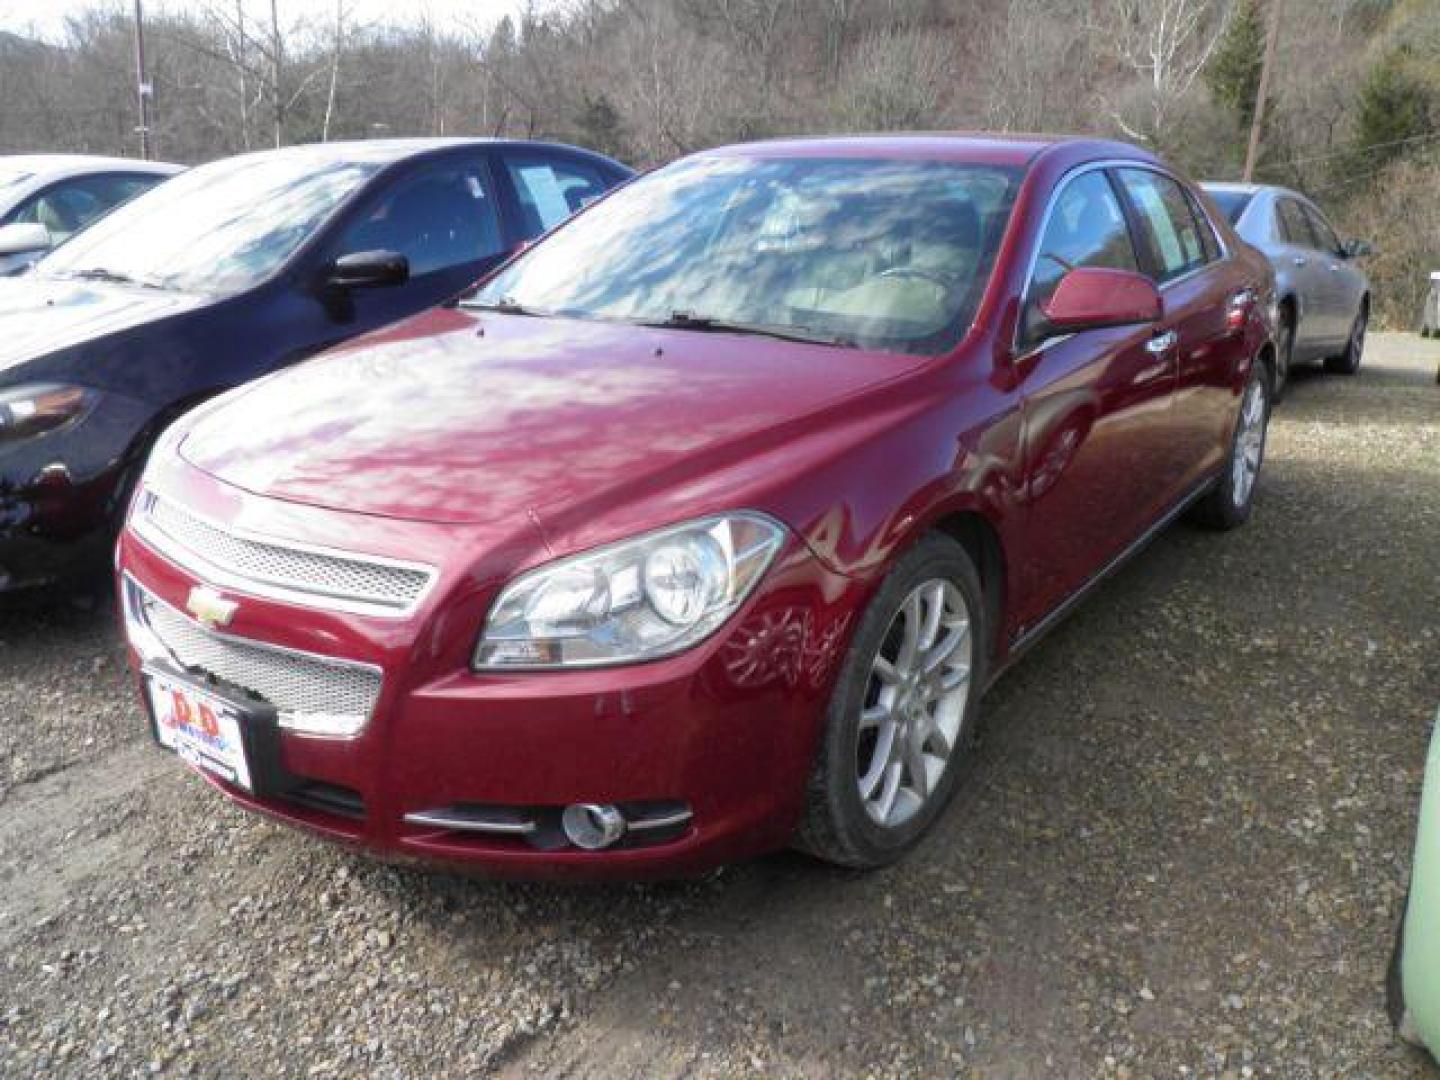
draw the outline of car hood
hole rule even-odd
[[[717,467],[745,453],[748,441],[782,438],[781,425],[921,364],[924,359],[760,338],[440,309],[253,385],[198,416],[181,442],[180,453],[193,466],[252,493],[334,509],[421,521],[467,523],[513,520],[547,506],[651,495],[670,483],[702,474],[709,457]]]
[[[0,279],[0,375],[24,362],[200,306],[208,298],[191,294],[81,280],[63,280],[26,275]]]

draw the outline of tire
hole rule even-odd
[[[1284,398],[1288,389],[1297,333],[1297,326],[1293,310],[1287,305],[1283,310],[1276,351],[1276,358],[1271,405],[1278,405]]]
[[[1402,962],[1404,950],[1404,929],[1408,913],[1409,895],[1402,906],[1400,920],[1396,934],[1396,941],[1386,976],[1386,1011],[1398,1037],[1408,1044],[1423,1048],[1423,1044],[1414,1026],[1404,999],[1402,972]]]
[[[951,799],[972,764],[980,692],[986,681],[988,631],[983,594],[975,567],[962,545],[935,533],[921,539],[897,561],[862,615],[831,699],[807,790],[805,812],[793,843],[821,860],[850,868],[871,869],[890,864],[915,845]],[[916,678],[923,662],[910,665],[906,655],[943,659],[929,678]],[[923,648],[929,629],[934,628],[931,648]]]
[[[1217,530],[1229,530],[1244,524],[1250,517],[1256,487],[1263,462],[1271,399],[1271,378],[1266,364],[1257,358],[1254,362],[1240,403],[1223,474],[1211,491],[1196,504],[1191,515],[1200,525]]]
[[[1328,373],[1352,376],[1358,373],[1362,360],[1368,321],[1368,304],[1363,302],[1354,322],[1345,350],[1339,355],[1325,359],[1325,368]]]

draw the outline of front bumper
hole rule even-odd
[[[346,535],[374,554],[426,554],[442,573],[422,606],[402,619],[327,611],[227,590],[240,603],[225,636],[376,667],[382,680],[372,715],[356,736],[336,739],[279,728],[272,774],[287,779],[279,789],[252,795],[207,774],[209,781],[249,808],[384,857],[468,867],[503,876],[588,878],[664,876],[689,873],[785,845],[799,817],[814,747],[862,587],[827,570],[802,544],[792,539],[747,604],[718,634],[685,654],[654,662],[606,669],[502,674],[472,672],[467,663],[486,610],[503,580],[465,571],[456,527],[393,523],[273,503],[225,489],[223,499],[241,502],[252,524],[274,507],[290,540]],[[206,582],[126,529],[117,552],[122,595],[137,589],[183,612],[191,589]],[[555,826],[564,807],[577,803],[617,804],[633,819],[666,823],[600,851],[587,851],[564,842]],[[435,823],[453,810],[537,822],[539,827],[522,833],[476,832]],[[191,470],[185,484],[204,499],[213,499],[223,485]],[[139,635],[131,631],[132,659],[140,666]]]
[[[138,464],[130,452],[152,418],[152,409],[141,403],[106,393],[95,410],[76,425],[0,447],[0,593],[30,589],[108,567],[128,479]]]
[[[1404,930],[1404,951],[1401,958],[1401,978],[1404,1007],[1412,1035],[1440,1057],[1440,716],[1437,716],[1436,732],[1432,737],[1422,800],[1409,904]]]

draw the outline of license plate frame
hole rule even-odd
[[[273,725],[273,710],[246,701],[221,688],[200,682],[195,676],[168,666],[146,664],[142,671],[146,703],[149,707],[152,735],[160,746],[192,765],[251,794],[259,794],[270,771],[263,735]]]

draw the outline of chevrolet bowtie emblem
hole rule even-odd
[[[190,613],[204,626],[211,629],[227,626],[231,621],[239,607],[238,602],[226,598],[216,591],[206,586],[194,586],[188,595],[186,606]]]

